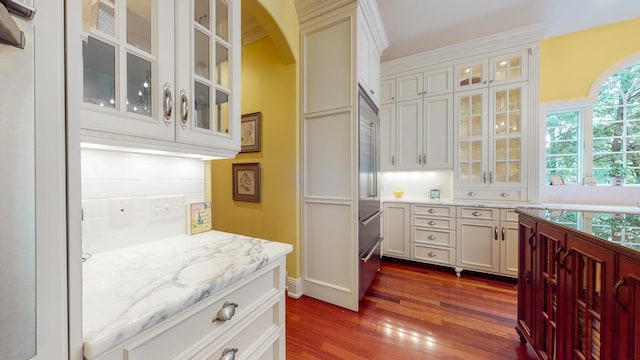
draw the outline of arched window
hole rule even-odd
[[[589,106],[566,107],[547,111],[546,116],[546,179],[549,184],[552,175],[560,175],[568,182],[582,182],[589,183],[608,184],[614,181],[612,175],[619,175],[629,184],[640,184],[640,63],[637,62],[612,74],[602,82],[597,97]],[[592,93],[599,88],[592,89]]]

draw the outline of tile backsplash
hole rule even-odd
[[[82,149],[81,159],[82,197],[83,221],[82,220],[83,251],[93,253],[117,249],[159,239],[186,233],[186,203],[204,201],[205,183],[205,165],[202,160],[92,149]]]
[[[393,196],[393,191],[404,191],[404,197],[421,198],[429,198],[431,189],[440,189],[442,199],[452,199],[452,171],[416,171],[414,172],[381,172],[381,190],[382,196]]]

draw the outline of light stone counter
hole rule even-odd
[[[83,264],[83,332],[85,357],[92,358],[217,292],[243,277],[260,269],[270,262],[282,257],[292,251],[291,245],[216,231],[210,231],[202,234],[177,236],[118,250],[96,254]]]

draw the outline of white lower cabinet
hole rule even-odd
[[[410,240],[411,256],[411,260],[448,266],[455,266],[456,242],[456,229],[455,206],[428,205],[411,204],[411,236]],[[456,272],[459,277],[460,270],[456,267]]]
[[[517,277],[518,261],[518,250],[517,246],[518,228],[517,222],[512,221],[518,217],[513,210],[496,208],[458,207],[457,242],[457,256],[456,265],[461,268],[513,277]]]
[[[145,331],[99,356],[96,360],[119,359],[134,360],[165,359],[285,359],[285,295],[284,291],[285,277],[285,265],[284,258],[252,274],[205,300]],[[225,320],[220,317],[223,311],[231,312],[232,316]]]
[[[518,268],[518,214],[512,209],[463,206],[399,203],[384,203],[384,213],[383,232],[385,237],[384,256],[453,267],[458,277],[464,269],[517,278]]]
[[[385,203],[383,207],[383,227],[382,232],[384,237],[383,246],[383,256],[387,256],[397,258],[409,258],[410,254],[409,249],[409,217],[410,205],[405,203]]]

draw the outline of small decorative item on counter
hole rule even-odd
[[[615,163],[609,171],[610,183],[613,186],[620,186],[624,184],[626,177],[630,174],[630,170],[619,163]]]
[[[440,190],[436,188],[430,190],[430,199],[437,200],[441,199],[440,198]]]
[[[393,192],[395,198],[401,198],[404,192],[400,190],[397,190]]]
[[[212,230],[211,202],[200,202],[188,204],[187,213],[188,222],[187,223],[187,230],[189,234],[196,234]]]

